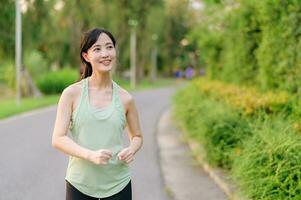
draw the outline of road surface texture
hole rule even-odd
[[[0,166],[0,200],[34,200],[38,199],[49,200],[63,200],[65,197],[65,184],[64,179],[68,160],[68,156],[51,147],[51,140],[56,112],[56,106],[48,108],[0,121],[0,149],[1,153]],[[167,200],[168,198],[164,185],[159,163],[158,152],[155,135],[157,122],[163,110],[167,108],[169,104],[170,98],[175,90],[174,88],[162,88],[133,93],[140,116],[141,126],[144,137],[144,144],[141,150],[137,154],[133,163],[131,163],[132,173],[133,200]]]
[[[158,124],[157,138],[160,151],[160,160],[163,175],[164,175],[165,184],[168,185],[170,193],[174,200],[226,200],[227,197],[199,166],[195,164],[195,163],[188,145],[184,142],[183,135],[177,127],[172,119],[170,109],[167,109],[162,115]]]
[[[56,105],[48,108],[35,111],[0,121],[0,134],[1,138],[0,143],[0,200],[34,200],[38,199],[49,200],[65,200],[65,183],[64,179],[68,161],[68,156],[51,147],[51,140],[56,112]],[[181,170],[181,168],[173,168],[169,157],[167,161],[160,160],[159,151],[156,138],[157,127],[160,118],[164,111],[167,110],[170,104],[170,99],[176,88],[170,87],[143,91],[138,91],[133,93],[140,117],[141,126],[144,138],[144,143],[142,149],[136,154],[134,162],[130,164],[132,171],[132,180],[133,200],[170,200],[169,191],[174,190],[174,184],[167,185],[166,187],[160,165],[163,162],[169,164],[171,173],[176,169]],[[177,162],[188,162],[183,154]],[[205,178],[204,184],[212,185],[209,180]],[[202,200],[201,195],[200,198],[186,199],[187,200]],[[125,133],[125,144],[129,144],[127,138]],[[187,190],[184,186],[181,190]],[[163,167],[165,170],[168,165]],[[208,198],[205,200],[214,200]]]

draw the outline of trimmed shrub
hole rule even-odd
[[[45,94],[56,94],[60,93],[69,85],[73,83],[78,79],[79,75],[79,73],[75,70],[68,69],[64,69],[62,70],[48,73],[44,75],[43,75],[38,79],[37,84],[37,85],[41,92],[43,92]]]
[[[174,99],[175,105],[174,103],[175,116],[181,124],[187,131],[189,135],[197,140],[205,146],[206,156],[207,159],[212,165],[228,169],[231,169],[234,157],[238,155],[242,146],[242,141],[250,135],[251,135],[251,129],[247,121],[239,116],[238,112],[230,108],[221,102],[210,99],[201,93],[196,84],[192,84],[177,93]]]
[[[267,113],[273,113],[280,112],[286,110],[288,111],[289,107],[291,107],[289,99],[289,96],[287,92],[273,92],[259,93],[255,88],[249,87],[241,87],[231,84],[226,84],[222,82],[199,78],[196,82],[201,92],[207,94],[207,96],[213,96],[218,99],[221,99],[238,110],[242,110],[244,114],[249,115],[253,115],[259,112],[263,111]]]
[[[270,118],[255,128],[253,137],[249,140],[246,140],[240,156],[235,159],[232,171],[233,175],[246,195],[251,199],[258,200],[285,200],[283,199],[297,200],[301,199],[301,137],[295,133],[291,126],[289,121],[279,117],[274,119]]]

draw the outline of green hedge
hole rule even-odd
[[[250,199],[259,200],[285,200],[283,199],[297,200],[301,200],[301,139],[300,135],[297,135],[288,122],[288,121],[280,117],[275,119],[270,118],[255,130],[254,131],[254,136],[244,144],[244,148],[241,153],[241,156],[237,158],[234,162],[232,173],[238,182],[241,188]]]
[[[287,90],[292,93],[296,93],[300,92],[298,87],[301,83],[301,19],[301,4],[299,0],[281,1],[283,0],[264,0],[260,1],[254,0],[238,0],[233,2],[225,1],[215,4],[209,3],[203,13],[204,17],[199,26],[194,31],[190,32],[189,37],[192,41],[197,41],[200,54],[200,63],[205,63],[208,71],[212,78],[219,79],[229,82],[257,85],[256,86],[265,90],[272,89],[278,89]]]
[[[239,155],[243,140],[252,134],[248,121],[240,117],[238,113],[221,102],[210,100],[200,93],[198,87],[194,85],[190,85],[190,86],[178,92],[174,98],[174,105],[175,116],[180,122],[182,126],[186,129],[190,136],[194,138],[204,145],[207,159],[211,165],[221,167],[228,169],[231,169],[234,158]]]
[[[43,75],[38,79],[37,84],[38,88],[45,94],[56,94],[60,93],[69,85],[75,82],[79,77],[79,72],[75,70],[68,69],[64,69],[62,70],[48,73],[44,75]]]
[[[251,116],[242,115],[241,110],[225,103],[223,99],[217,99],[205,92],[201,92],[196,81],[178,91],[174,98],[173,104],[174,116],[188,135],[203,145],[206,153],[206,158],[212,166],[219,167],[229,171],[231,176],[236,182],[239,187],[243,191],[243,195],[252,200],[285,200],[283,199],[297,200],[301,199],[301,146],[300,123],[296,123],[296,115],[289,115],[286,111],[278,113],[271,113],[259,112]]]

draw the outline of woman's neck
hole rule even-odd
[[[92,73],[92,75],[88,78],[89,84],[89,86],[92,86],[90,87],[98,90],[102,90],[107,88],[111,88],[112,86],[112,78],[110,73],[109,72],[107,73]]]

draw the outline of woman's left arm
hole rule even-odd
[[[128,101],[126,108],[126,110],[127,130],[130,141],[130,145],[126,148],[119,152],[118,157],[121,160],[126,161],[124,162],[129,163],[134,160],[134,156],[136,153],[141,147],[143,143],[143,138],[140,127],[139,117],[133,97],[131,97]]]

